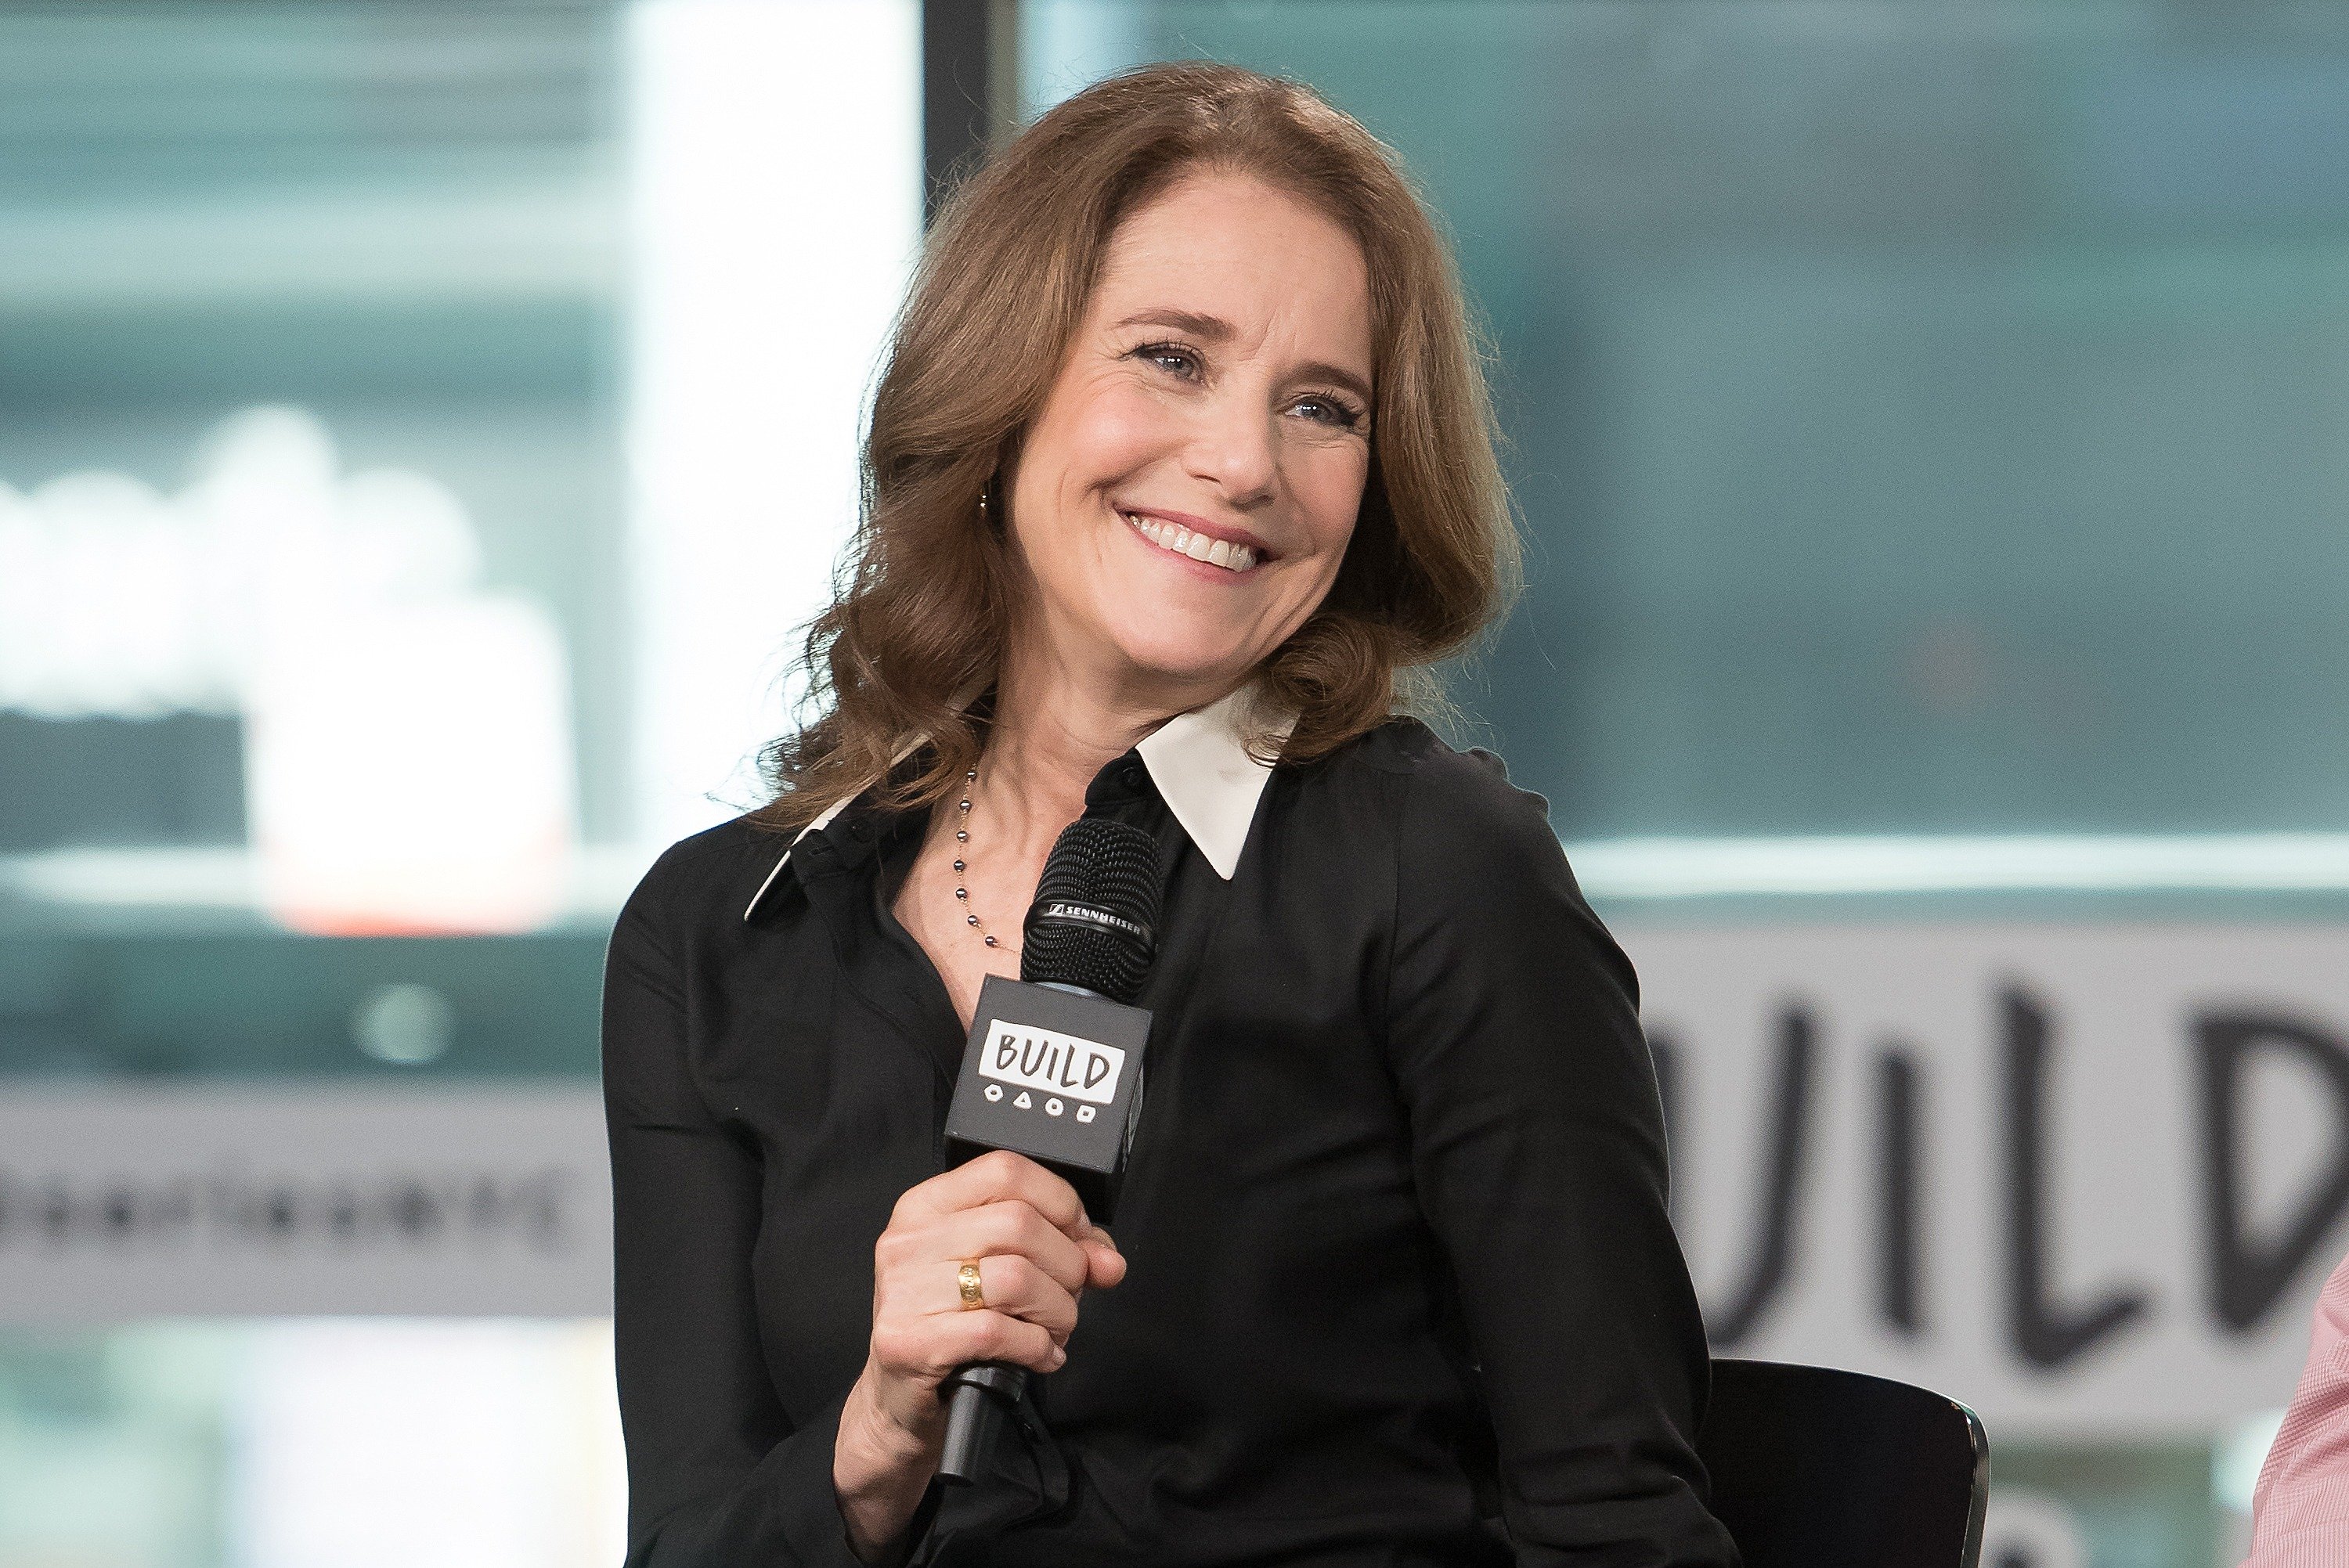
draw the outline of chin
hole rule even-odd
[[[1243,678],[1256,662],[1249,648],[1230,635],[1187,634],[1177,628],[1154,628],[1157,634],[1136,636],[1131,627],[1118,640],[1119,651],[1130,665],[1158,676],[1185,684],[1223,684]]]

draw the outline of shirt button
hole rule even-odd
[[[847,830],[850,838],[860,843],[867,841],[871,836],[870,827],[863,821],[857,821],[850,824]]]
[[[1143,768],[1138,765],[1130,765],[1123,769],[1121,775],[1121,782],[1129,789],[1140,789],[1143,785],[1145,775]]]

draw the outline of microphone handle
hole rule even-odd
[[[974,1485],[983,1475],[1009,1411],[1016,1409],[1030,1375],[1028,1369],[1009,1363],[973,1363],[959,1367],[940,1386],[947,1400],[947,1422],[938,1474],[949,1485]],[[1039,980],[1032,983],[1081,996],[1099,997],[1098,991],[1064,981]]]
[[[1005,1363],[974,1363],[959,1367],[942,1385],[947,1398],[947,1425],[938,1474],[950,1484],[969,1485],[979,1480],[1001,1431],[1007,1411],[1016,1408],[1030,1376],[1026,1368]],[[1040,985],[1082,996],[1095,996],[1099,993],[1066,982],[1039,981]]]
[[[1009,1409],[1015,1408],[1030,1377],[1026,1367],[993,1362],[970,1364],[957,1369],[943,1387],[948,1393],[947,1425],[938,1474],[946,1482],[970,1486],[983,1475]]]

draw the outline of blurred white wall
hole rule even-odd
[[[919,240],[921,218],[918,6],[911,0],[643,0],[629,15],[629,139],[635,222],[628,439],[632,490],[631,582],[636,656],[636,837],[654,846],[719,821],[757,799],[754,755],[786,726],[790,695],[781,681],[797,627],[828,603],[830,573],[858,515],[857,433],[864,400]]]

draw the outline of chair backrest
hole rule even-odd
[[[1990,1477],[1988,1442],[1982,1422],[1964,1405],[1915,1386],[1833,1368],[1754,1361],[1714,1360],[1712,1396],[1697,1447],[1711,1477],[1713,1509],[1739,1546],[1746,1568],[1977,1568]]]

